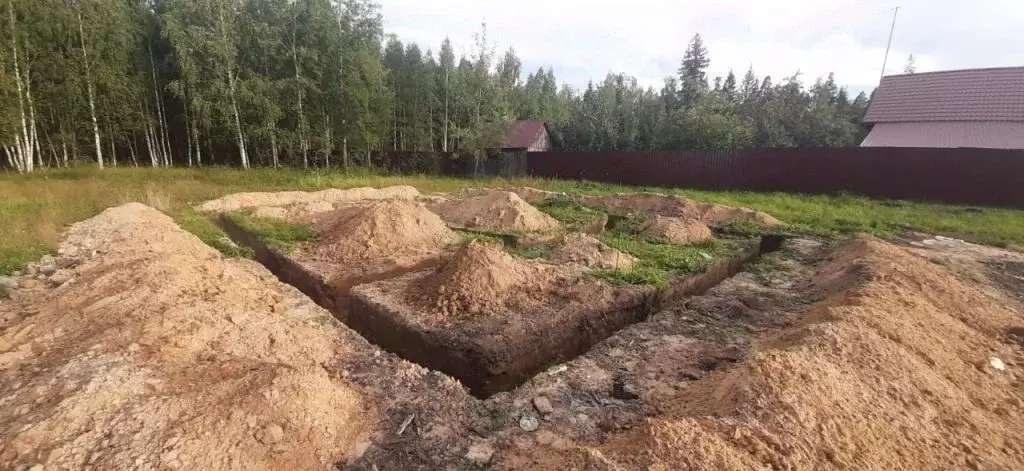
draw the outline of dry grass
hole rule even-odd
[[[122,168],[100,171],[92,166],[69,169],[40,171],[32,175],[0,174],[0,275],[15,270],[55,249],[60,234],[68,224],[93,216],[108,207],[131,201],[146,203],[174,217],[182,226],[213,246],[223,248],[223,233],[205,217],[191,209],[192,204],[239,191],[317,190],[327,188],[378,187],[401,184],[414,186],[425,192],[452,191],[469,187],[528,186],[573,193],[603,194],[642,190],[637,188],[591,183],[530,179],[508,180],[476,180],[419,176],[387,176],[364,173],[317,173],[294,170],[257,169],[246,171],[225,168],[189,169],[144,169]],[[718,192],[646,189],[690,196],[703,200],[765,211],[807,233],[825,236],[836,236],[860,232],[891,236],[909,228],[998,245],[1024,245],[1024,212],[998,209],[970,210],[956,206],[900,202],[887,202],[849,196],[811,196],[776,193]]]

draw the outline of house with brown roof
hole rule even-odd
[[[876,91],[864,119],[873,128],[861,145],[867,147],[915,147],[1024,149],[1024,67],[973,69],[885,76]]]
[[[550,151],[552,146],[549,129],[546,122],[538,120],[521,120],[513,123],[503,140],[501,149],[504,151],[516,151],[537,152]]]

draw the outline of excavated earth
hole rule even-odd
[[[1024,424],[1024,318],[1024,256],[1016,252],[918,233],[892,243],[865,236],[833,244],[792,238],[777,252],[700,295],[663,296],[644,321],[629,325],[583,352],[532,376],[513,389],[476,400],[459,381],[381,350],[257,262],[225,258],[154,209],[131,203],[70,227],[56,257],[34,266],[8,300],[0,301],[0,469],[569,469],[592,470],[681,469],[1024,469],[1024,447],[1017,438]],[[488,296],[551,277],[555,285],[573,278],[560,272],[582,270],[585,263],[541,268],[476,247],[456,260],[434,220],[422,213],[414,226],[427,232],[406,256],[436,257],[438,263],[369,285],[377,299],[421,307],[407,317],[425,327],[449,329],[466,318],[495,322]],[[726,211],[668,197],[644,195],[592,204],[716,224]],[[340,211],[355,203],[340,199],[328,210],[311,212],[250,196],[257,204],[245,208],[281,207],[288,219]],[[338,253],[395,252],[390,245],[358,244],[355,249],[338,241]],[[539,202],[550,195],[534,190],[519,199]],[[424,281],[407,289],[387,284],[416,278]],[[740,267],[727,261],[713,269],[727,274]],[[739,209],[732,216],[771,221]],[[308,195],[290,197],[305,206]],[[423,200],[402,196],[380,200]],[[333,220],[349,221],[343,210]]]

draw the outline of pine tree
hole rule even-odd
[[[678,72],[681,96],[681,101],[684,107],[692,107],[708,90],[708,84],[706,71],[710,63],[708,52],[699,33],[694,35],[690,42]]]

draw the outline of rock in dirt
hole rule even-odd
[[[614,398],[627,401],[639,399],[639,395],[633,385],[628,383],[620,379],[616,379],[613,383],[611,395]]]
[[[547,415],[553,413],[554,409],[550,401],[547,397],[543,396],[536,396],[533,400],[533,404],[535,408],[539,413],[543,415]]]
[[[476,442],[470,446],[465,456],[469,460],[475,463],[482,464],[486,464],[490,462],[495,452],[494,448],[490,443],[484,442]]]
[[[59,269],[50,276],[49,281],[56,285],[60,285],[72,279],[74,275],[72,271],[67,269]]]
[[[498,231],[530,231],[551,230],[559,227],[558,221],[527,203],[515,193],[504,191],[489,191],[481,195],[462,198],[451,198],[429,208],[436,213],[448,224],[454,227],[475,228]]]
[[[0,289],[11,291],[15,290],[19,287],[19,283],[17,279],[18,278],[5,276],[0,276]]]
[[[675,244],[694,244],[711,240],[713,236],[711,229],[701,220],[656,215],[647,220],[641,228],[642,234],[649,237],[662,239]]]
[[[612,269],[630,269],[634,267],[637,261],[635,257],[617,250],[606,245],[594,237],[579,233],[571,233],[565,236],[563,240],[546,258],[553,262],[561,264],[577,264],[589,268]]]
[[[528,412],[524,413],[520,416],[519,425],[521,429],[527,432],[531,432],[536,431],[539,427],[539,421],[536,415]]]
[[[276,424],[271,424],[262,430],[261,436],[259,438],[260,441],[265,444],[275,444],[281,442],[284,438],[284,431],[282,427]]]
[[[990,357],[988,360],[988,365],[993,369],[997,371],[1005,371],[1005,364],[1000,358],[994,357]]]

